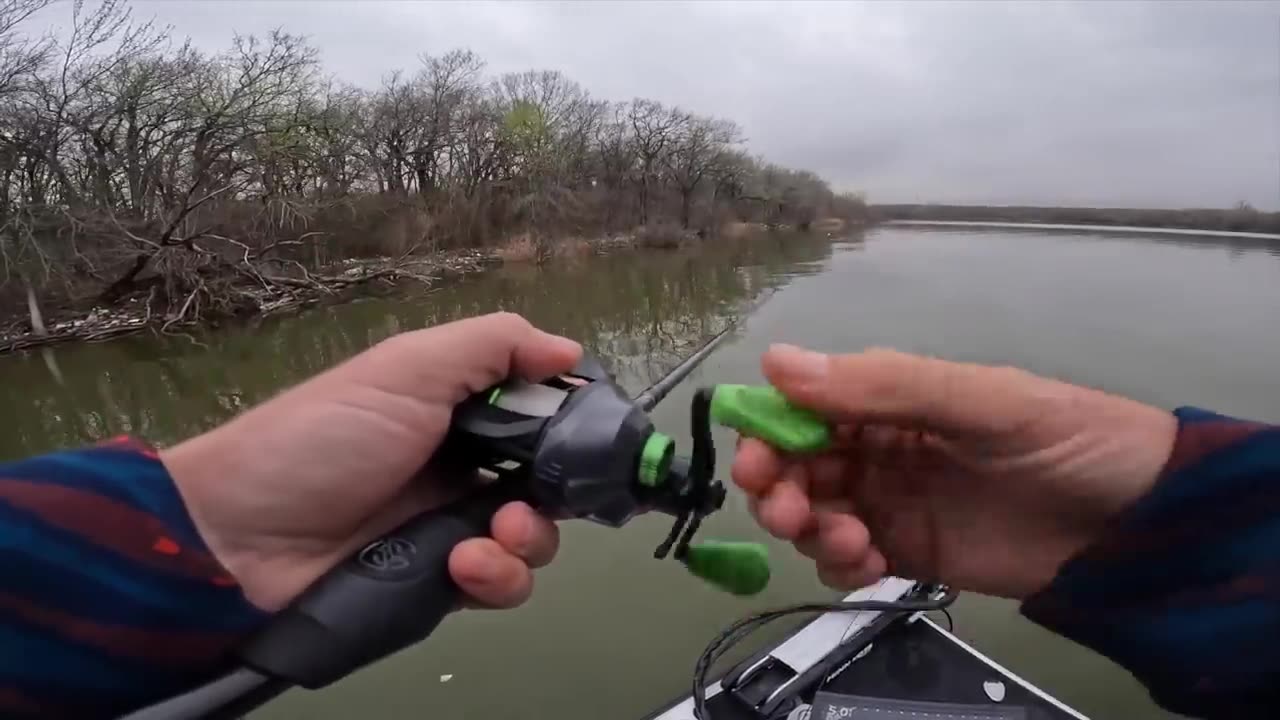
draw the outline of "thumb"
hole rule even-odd
[[[511,375],[538,381],[553,374],[571,371],[581,357],[582,347],[574,341],[539,330],[522,317],[512,313],[493,313],[394,336],[367,354],[362,372],[378,378],[383,388],[421,399],[456,404],[468,395],[486,389]]]
[[[1016,425],[1031,409],[1028,381],[1032,376],[1012,368],[985,367],[878,349],[856,354],[828,355],[786,345],[773,345],[763,357],[763,370],[769,382],[794,402],[838,422],[870,422],[921,427],[939,431],[967,434],[996,433]]]

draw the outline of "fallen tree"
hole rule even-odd
[[[229,318],[273,315],[292,311],[327,300],[336,301],[355,291],[367,294],[373,287],[392,288],[411,282],[427,288],[444,278],[475,272],[501,261],[493,254],[475,249],[340,263],[327,275],[284,263],[254,262],[247,254],[231,267],[203,252],[196,263],[189,263],[190,255],[183,256],[186,267],[154,276],[155,282],[139,282],[128,296],[115,299],[110,305],[98,304],[86,309],[62,313],[64,317],[45,313],[30,294],[29,318],[11,320],[7,326],[0,326],[0,354],[70,341],[97,342],[145,331],[163,334],[179,334]],[[152,260],[161,265],[170,261],[163,253]],[[162,295],[171,299],[167,304],[157,301]]]

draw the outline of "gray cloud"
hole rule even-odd
[[[1280,2],[1056,3],[565,3],[561,4],[265,1],[147,2],[136,7],[210,50],[226,47],[232,32],[261,33],[276,26],[312,37],[330,71],[351,82],[372,86],[389,69],[414,67],[417,54],[467,46],[484,56],[492,73],[537,68],[560,69],[599,96],[617,100],[643,96],[734,119],[745,128],[752,149],[778,162],[814,169],[844,188],[865,190],[873,200],[1164,206],[1226,206],[1242,199],[1265,208],[1280,209]]]

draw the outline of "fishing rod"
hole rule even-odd
[[[704,517],[722,508],[727,491],[714,477],[715,456],[710,427],[712,420],[768,441],[787,451],[819,450],[829,442],[827,427],[818,418],[791,406],[771,387],[721,385],[696,391],[691,408],[693,440],[690,456],[676,456],[674,439],[656,430],[647,414],[731,335],[732,325],[711,338],[647,389],[630,399],[596,359],[586,354],[574,371],[536,383],[512,380],[470,397],[455,408],[449,432],[432,463],[490,480],[455,502],[424,513],[369,544],[318,579],[239,650],[237,668],[189,692],[132,713],[124,720],[227,720],[240,717],[294,686],[317,690],[427,637],[460,600],[460,591],[447,571],[452,547],[469,538],[487,536],[493,514],[509,501],[523,500],[550,517],[583,519],[619,528],[637,515],[655,510],[675,517],[672,529],[654,552],[654,558],[675,557],[694,575],[727,592],[746,596],[761,591],[770,579],[767,552],[759,543],[692,540]]]

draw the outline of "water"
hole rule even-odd
[[[1194,404],[1244,416],[1280,422],[1280,337],[1273,331],[1280,312],[1280,251],[1274,244],[1095,232],[885,227],[861,237],[836,240],[782,235],[740,242],[720,242],[698,251],[623,253],[546,269],[510,267],[414,297],[371,300],[203,337],[203,348],[182,339],[137,339],[96,346],[55,348],[51,355],[64,380],[56,383],[43,355],[0,358],[1,459],[130,431],[164,444],[197,432],[391,333],[498,308],[519,311],[544,327],[578,338],[608,358],[625,387],[640,390],[707,336],[747,312],[737,334],[654,413],[659,428],[685,438],[690,389],[700,381],[758,382],[757,356],[773,341],[844,351],[879,345],[971,361],[1012,364],[1167,406]],[[764,595],[747,601],[721,596],[690,579],[675,563],[648,559],[668,526],[659,518],[641,518],[620,532],[576,522],[565,525],[559,562],[539,572],[535,597],[524,609],[503,613],[472,612],[451,617],[428,642],[320,693],[292,692],[257,714],[255,718],[335,720],[364,714],[381,718],[563,718],[571,720],[638,717],[686,689],[693,660],[717,628],[757,607],[827,595],[798,556],[774,543],[776,580]],[[954,613],[959,634],[1015,671],[1094,717],[1161,717],[1141,687],[1115,666],[1020,619],[1012,602],[965,595]],[[706,536],[760,539],[737,494],[708,524]]]

